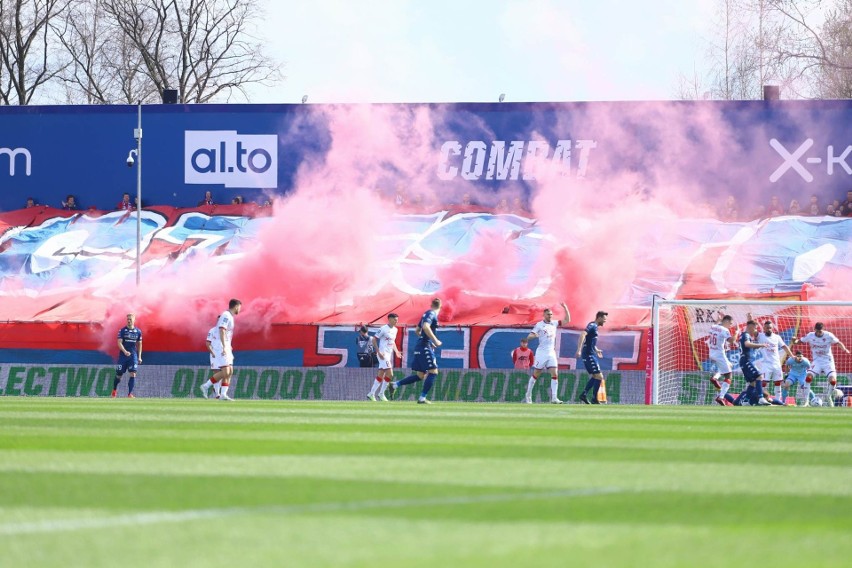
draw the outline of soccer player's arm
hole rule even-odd
[[[431,324],[427,321],[423,321],[421,325],[421,330],[432,343],[437,347],[441,347],[441,341],[437,337],[431,328]]]
[[[583,346],[587,335],[587,331],[583,330],[580,334],[578,341],[578,345],[576,353],[576,358],[579,358],[581,355],[582,346]]]
[[[119,336],[117,342],[120,352],[126,356],[129,355],[129,352],[125,350],[122,340],[121,336]]]
[[[530,350],[529,359],[529,361],[530,367],[534,366],[534,352]]]
[[[215,356],[215,353],[212,347],[212,342],[208,339],[207,341],[206,339],[206,344],[208,352],[212,355]]]
[[[570,322],[571,318],[567,305],[565,302],[561,302],[560,304],[563,309],[564,313],[564,317],[561,321],[560,323],[562,326],[566,326]]]
[[[221,325],[218,329],[219,333],[220,343],[222,347],[222,353],[224,356],[224,354],[226,350],[226,328],[222,326]]]
[[[512,353],[510,353],[513,364],[516,364],[517,362],[517,353],[518,349],[516,347],[515,349],[510,352]]]
[[[142,338],[140,333],[140,336],[136,343],[137,347],[137,361],[140,365],[142,362]]]
[[[836,343],[837,344],[848,354],[850,354],[850,351],[839,339],[835,337]]]
[[[371,337],[371,342],[373,346],[374,350],[374,351],[377,355],[378,358],[384,360],[384,356],[382,352],[380,350],[379,352],[377,335],[375,335]]]

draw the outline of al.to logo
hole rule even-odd
[[[185,131],[185,184],[222,184],[226,187],[251,188],[276,188],[278,184],[278,135],[257,135],[239,134],[235,131]]]
[[[770,146],[782,157],[783,162],[769,177],[770,182],[775,183],[790,170],[794,171],[807,182],[811,182],[815,179],[808,167],[802,163],[803,156],[805,164],[812,165],[819,165],[824,163],[827,175],[833,175],[835,166],[840,166],[848,175],[852,175],[852,169],[846,160],[852,150],[852,145],[846,147],[842,153],[837,156],[832,145],[827,145],[824,159],[818,154],[805,157],[814,144],[814,140],[809,138],[791,152],[781,144],[778,140],[773,138],[770,142]]]
[[[24,172],[26,176],[31,176],[31,155],[28,149],[24,148],[10,148],[0,147],[0,156],[7,156],[9,161],[8,171],[10,176],[16,176],[16,165],[22,164],[24,168]],[[17,160],[20,155],[24,159],[21,161]],[[4,168],[0,167],[0,172],[2,172]]]

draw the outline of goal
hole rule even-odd
[[[792,345],[792,338],[800,338],[812,331],[816,322],[823,322],[825,331],[833,333],[846,347],[852,349],[852,303],[819,301],[693,300],[661,300],[657,299],[652,309],[653,341],[652,404],[681,404],[696,405],[713,404],[717,392],[709,381],[717,369],[709,358],[708,340],[710,327],[725,315],[732,315],[735,333],[744,331],[749,313],[761,328],[766,320],[773,321],[775,330],[794,351],[801,350],[804,356],[812,360],[810,346],[803,343]],[[852,385],[852,357],[835,344],[833,350],[839,385]],[[732,395],[738,393],[746,386],[739,365],[739,350],[732,350],[727,352],[733,371]],[[816,376],[811,386],[815,394],[825,401],[829,383],[825,376]],[[757,366],[760,370],[762,353],[757,352]],[[791,389],[790,396],[796,396],[795,389]]]

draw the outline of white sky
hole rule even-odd
[[[262,0],[266,13],[259,34],[265,40],[269,55],[284,63],[285,80],[275,88],[253,87],[250,94],[252,103],[298,103],[306,93],[310,103],[351,102],[437,102],[496,101],[500,93],[506,93],[506,102],[539,101],[671,99],[675,93],[678,73],[691,75],[694,65],[701,66],[714,0]]]

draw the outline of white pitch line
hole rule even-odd
[[[310,513],[328,513],[390,508],[466,505],[557,498],[592,496],[619,493],[624,490],[616,488],[594,488],[545,492],[507,493],[416,499],[402,499],[335,502],[285,506],[242,507],[177,511],[161,511],[90,518],[63,519],[18,523],[0,523],[0,536],[62,532],[123,526],[138,526],[257,514],[292,515]]]

